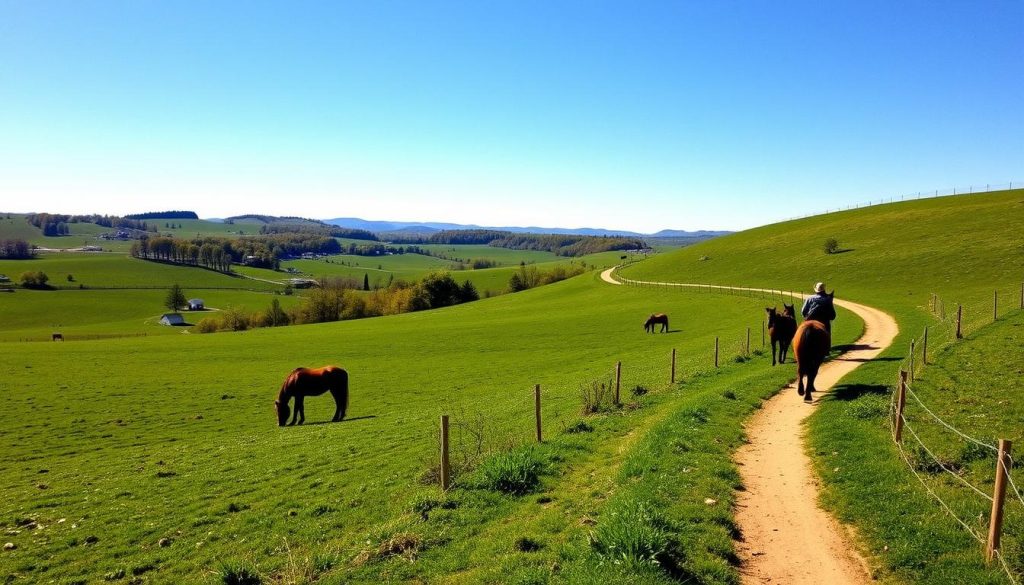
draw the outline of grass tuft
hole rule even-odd
[[[526,447],[507,452],[499,452],[485,459],[478,470],[478,487],[515,495],[522,495],[532,491],[540,484],[540,475],[546,467],[546,463],[541,454],[531,447]]]

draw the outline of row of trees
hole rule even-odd
[[[18,239],[5,239],[0,241],[0,258],[7,259],[29,259],[35,257],[35,252],[31,244],[24,240]]]
[[[147,220],[148,219],[190,219],[195,220],[199,219],[198,215],[193,211],[174,210],[172,211],[150,212],[135,214],[129,214],[124,216],[125,219]]]
[[[433,272],[416,283],[397,281],[386,287],[368,293],[359,291],[358,281],[350,278],[325,279],[320,288],[311,289],[299,306],[286,310],[282,309],[278,300],[274,298],[266,311],[249,313],[239,310],[231,310],[207,317],[197,323],[197,332],[211,332],[221,330],[244,330],[249,328],[338,321],[404,313],[443,307],[478,300],[479,295],[474,285],[468,281],[459,284],[448,272]]]
[[[277,234],[233,239],[214,237],[205,237],[186,239],[161,236],[144,238],[132,243],[130,254],[137,258],[200,266],[223,272],[229,272],[232,264],[244,264],[278,270],[281,259],[306,253],[327,254],[342,254],[342,247],[335,238],[310,234]]]
[[[372,241],[379,241],[377,235],[365,230],[345,228],[311,220],[304,220],[300,222],[276,221],[263,225],[260,229],[260,234],[273,234],[288,233],[311,234],[323,236]]]
[[[643,240],[618,236],[599,236],[540,234],[520,234],[504,231],[477,229],[475,230],[444,230],[426,237],[411,238],[403,241],[418,244],[473,245],[486,245],[511,249],[547,251],[563,256],[578,256],[613,250],[637,249],[647,247]]]
[[[51,236],[69,235],[69,229],[68,224],[75,223],[93,223],[104,227],[153,232],[157,231],[156,225],[149,225],[144,221],[116,216],[99,215],[95,214],[89,215],[73,215],[42,213],[33,213],[25,216],[28,223],[42,230],[44,235]]]

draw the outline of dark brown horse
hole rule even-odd
[[[348,374],[344,369],[334,366],[327,366],[320,368],[297,368],[291,372],[284,382],[274,403],[279,425],[284,426],[290,414],[289,401],[295,397],[295,411],[289,426],[304,423],[304,397],[309,396],[318,396],[330,391],[336,403],[336,410],[331,422],[337,422],[344,419],[348,401]]]
[[[784,311],[779,315],[775,307],[767,308],[768,320],[767,326],[770,337],[772,349],[772,366],[776,365],[776,356],[778,351],[778,363],[785,363],[787,353],[797,328],[794,305],[784,305]]]
[[[644,325],[645,331],[652,333],[655,333],[655,324],[660,324],[661,326],[660,332],[667,332],[669,328],[668,316],[665,314],[658,313],[656,314],[652,314],[647,320]]]
[[[793,344],[793,350],[797,362],[798,384],[798,394],[803,396],[805,402],[811,402],[812,394],[815,390],[814,383],[820,366],[830,351],[831,337],[824,323],[814,320],[807,320],[800,324],[794,337]],[[804,383],[804,375],[807,379],[806,389]]]

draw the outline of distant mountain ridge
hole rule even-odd
[[[325,223],[353,229],[360,229],[380,233],[429,234],[445,230],[459,230],[480,229],[521,233],[568,235],[641,237],[674,238],[708,238],[732,233],[728,231],[701,230],[697,231],[671,230],[666,229],[650,235],[626,230],[612,230],[600,228],[550,228],[534,226],[523,227],[495,226],[482,226],[474,224],[461,224],[438,222],[371,221],[358,218],[335,218],[322,220]]]

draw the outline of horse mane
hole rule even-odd
[[[299,373],[306,369],[303,367],[296,368],[287,376],[282,385],[277,396],[276,400],[280,401],[283,400],[287,401],[289,397],[288,392],[296,382]]]

